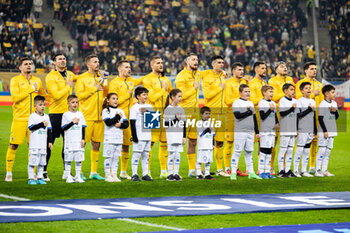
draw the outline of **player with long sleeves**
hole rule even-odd
[[[90,179],[105,180],[97,172],[99,157],[100,142],[103,142],[104,124],[102,118],[102,107],[104,99],[104,89],[107,89],[105,84],[103,86],[104,78],[103,73],[99,69],[99,60],[97,56],[93,54],[87,56],[85,60],[86,64],[88,68],[88,71],[80,75],[77,81],[76,88],[76,93],[79,99],[80,108],[85,118],[87,126],[86,131],[85,140],[87,144],[91,139],[91,168]]]
[[[276,63],[275,68],[276,76],[272,77],[268,82],[268,84],[274,88],[274,92],[272,100],[276,103],[277,110],[279,106],[279,102],[285,95],[282,88],[284,84],[289,83],[294,85],[294,83],[292,77],[288,76],[287,77],[288,72],[286,63],[282,61]],[[277,140],[279,133],[278,127],[276,131],[275,145],[272,150],[271,159],[271,175],[274,175],[275,173],[274,165],[275,157],[276,152],[275,151]]]
[[[28,124],[28,119],[30,115],[35,111],[34,106],[34,99],[38,94],[45,97],[46,96],[46,92],[43,87],[41,80],[38,77],[32,76],[31,72],[32,66],[32,60],[28,57],[24,57],[19,60],[18,64],[18,68],[21,73],[17,76],[13,77],[10,82],[10,90],[13,103],[12,107],[13,111],[13,122],[12,120],[10,139],[9,146],[6,155],[6,172],[7,170],[5,181],[8,182],[12,182],[13,177],[12,172],[16,152],[18,145],[23,144],[25,136],[28,142],[29,137]]]
[[[176,88],[182,90],[182,101],[178,104],[183,108],[184,108],[189,120],[198,119],[199,107],[199,97],[200,81],[202,78],[201,73],[198,69],[198,59],[197,55],[191,53],[187,56],[186,61],[186,66],[176,77],[175,82]],[[190,126],[187,130],[188,143],[187,146],[187,154],[189,170],[189,177],[196,177],[196,154],[197,134],[196,127]]]
[[[323,100],[324,100],[324,96],[322,92],[323,84],[316,79],[317,69],[316,64],[313,62],[308,62],[304,65],[304,69],[306,76],[306,77],[296,83],[296,99],[298,99],[302,97],[303,96],[299,88],[302,83],[306,82],[310,82],[311,84],[311,93],[310,98],[314,100],[316,103],[316,127],[318,127],[318,110],[317,112],[318,107]],[[311,143],[310,152],[309,159],[310,157],[310,170],[309,168],[310,173],[315,173],[316,169],[315,168],[316,159],[317,147],[317,142],[318,140],[317,135],[314,138]]]
[[[227,175],[231,175],[231,172],[235,172],[241,176],[247,176],[247,174],[243,173],[238,169],[235,171],[231,171],[230,168],[231,163],[232,149],[234,141],[234,121],[235,121],[232,109],[232,105],[234,101],[240,98],[239,89],[240,84],[247,84],[247,81],[243,78],[244,74],[244,65],[239,62],[235,62],[232,66],[232,77],[226,81],[225,94],[225,103],[227,108],[226,121],[225,135],[226,143],[224,149],[224,161],[225,171]]]
[[[225,120],[226,115],[227,107],[225,103],[225,96],[226,76],[223,70],[224,66],[224,60],[222,56],[215,56],[211,58],[212,64],[213,69],[204,71],[203,72],[202,88],[205,102],[205,105],[211,109],[212,116],[217,120],[221,121],[221,127],[214,128],[215,134],[215,141],[214,156],[216,161],[217,171],[217,175],[226,177],[230,176],[223,171],[223,145],[225,137]]]
[[[143,86],[149,91],[148,96],[148,103],[152,105],[155,111],[159,111],[161,114],[161,122],[163,121],[163,115],[167,97],[171,90],[173,89],[169,79],[163,75],[163,61],[161,57],[156,56],[151,59],[151,64],[152,72],[147,75],[143,77]],[[161,128],[152,130],[152,141],[151,146],[152,148],[155,142],[159,141],[159,159],[161,170],[160,178],[167,178],[168,175],[167,170],[167,161],[168,157],[166,135],[164,128],[161,123]],[[149,168],[151,163],[152,151],[150,151],[149,158]]]
[[[118,106],[124,113],[128,120],[129,117],[130,110],[133,105],[134,101],[134,88],[142,83],[142,79],[136,79],[131,77],[131,66],[128,60],[122,60],[117,63],[117,68],[119,75],[109,83],[109,93],[116,93],[118,96]],[[120,179],[132,179],[127,173],[127,168],[129,157],[129,146],[132,145],[131,136],[131,127],[127,127],[129,128],[123,129],[123,142],[121,154],[121,164]]]
[[[67,100],[68,96],[72,94],[73,81],[74,83],[77,78],[73,72],[67,70],[66,64],[67,64],[66,58],[64,54],[59,52],[53,56],[53,63],[56,67],[49,72],[45,80],[48,94],[49,108],[49,115],[52,126],[52,132],[53,144],[55,139],[60,137],[60,135],[65,136],[61,127],[62,117],[64,113],[68,111]],[[47,163],[44,167],[44,178],[47,182],[50,180],[47,174],[47,169],[51,155],[51,151],[48,146],[47,153]],[[64,163],[64,151],[62,147],[62,159]]]

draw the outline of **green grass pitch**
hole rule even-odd
[[[350,112],[341,112],[341,120],[337,120],[341,125],[342,132],[336,137],[329,164],[329,170],[337,176],[333,177],[262,180],[249,180],[245,177],[239,177],[235,183],[226,178],[216,176],[214,181],[204,181],[187,177],[188,170],[187,159],[184,152],[181,157],[180,175],[184,178],[182,182],[167,182],[159,178],[160,172],[157,145],[153,148],[152,165],[151,169],[154,182],[146,182],[134,183],[130,181],[123,181],[119,183],[109,183],[102,181],[93,181],[89,180],[83,184],[67,184],[62,180],[63,166],[61,157],[62,139],[56,141],[54,147],[48,171],[52,181],[45,186],[27,186],[27,170],[28,150],[26,145],[21,145],[17,151],[13,172],[15,180],[11,183],[4,182],[5,172],[5,158],[8,145],[12,116],[11,107],[0,107],[0,193],[36,200],[57,199],[73,199],[141,197],[178,196],[228,194],[290,193],[304,192],[350,191],[350,159],[348,149],[350,133]],[[342,210],[326,210],[266,213],[196,216],[140,218],[134,220],[186,229],[196,229],[230,227],[272,225],[342,222],[349,221],[350,210],[344,209]],[[0,224],[0,232],[83,232],[127,232],[165,230],[166,229],[125,222],[115,219],[106,220],[90,220],[55,222],[19,223]],[[86,148],[86,155],[82,170],[87,177],[90,170],[90,144]],[[103,175],[103,159],[101,151],[98,172]],[[255,171],[257,167],[257,149],[253,152]],[[241,169],[245,170],[244,156],[241,156],[240,165]],[[215,172],[215,162],[210,169]],[[1,197],[0,201],[12,201]],[[130,163],[128,170],[131,174]]]

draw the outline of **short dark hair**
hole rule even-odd
[[[286,62],[282,61],[280,61],[276,63],[274,68],[275,70],[276,71],[279,66],[282,65],[287,65]]]
[[[34,104],[36,104],[40,101],[45,101],[45,97],[40,95],[38,95],[34,97]]]
[[[233,62],[231,69],[233,70],[237,68],[238,67],[244,67],[244,65],[240,62],[235,62],[234,64]]]
[[[159,59],[163,59],[159,56],[158,55],[151,57],[150,62],[152,63],[154,60]]]
[[[223,56],[219,55],[214,55],[216,56],[211,57],[211,62],[213,62],[218,59],[220,59],[224,60]]]
[[[62,52],[58,52],[55,54],[54,55],[52,60],[55,61],[58,56],[65,56],[66,58],[66,55]]]
[[[322,88],[322,92],[324,96],[325,94],[325,93],[329,92],[336,89],[335,88],[333,85],[329,84],[328,84],[326,85]]]
[[[305,63],[304,67],[304,71],[308,69],[310,69],[308,68],[312,65],[315,65],[316,67],[316,63],[312,61],[310,62]]]
[[[67,102],[71,101],[73,99],[77,99],[79,98],[75,95],[72,94],[67,97]]]
[[[265,65],[265,62],[260,61],[256,61],[253,66],[253,70],[255,71],[255,67],[256,68],[261,65]]]
[[[211,112],[211,109],[209,108],[210,107],[204,106],[200,108],[200,114],[202,115],[206,112]]]
[[[249,88],[250,87],[246,84],[241,84],[239,87],[239,92],[241,93],[245,88]]]
[[[301,83],[301,84],[299,88],[301,92],[305,87],[305,86],[310,85],[311,87],[311,83],[309,82],[305,82]]]
[[[144,93],[149,93],[148,89],[147,89],[143,87],[137,87],[135,90],[135,96],[137,100],[138,98],[138,96]]]
[[[27,56],[23,56],[25,57],[21,57],[18,61],[17,63],[18,67],[22,65],[23,62],[28,60],[31,61],[33,60],[29,57]]]
[[[283,92],[288,89],[288,88],[292,86],[293,88],[294,86],[294,85],[290,83],[285,83],[282,87]]]
[[[90,54],[86,56],[85,59],[85,63],[88,63],[91,59],[96,57],[97,58],[99,57],[95,54]]]
[[[117,62],[116,67],[118,70],[120,66],[124,63],[131,63],[127,60],[121,60]]]

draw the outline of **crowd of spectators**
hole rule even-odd
[[[16,69],[16,62],[20,56],[27,56],[32,57],[34,62],[33,66],[33,70],[43,69],[49,71],[52,55],[59,50],[67,51],[67,55],[72,54],[72,46],[67,46],[64,44],[57,44],[53,39],[53,34],[54,28],[52,24],[42,23],[36,16],[40,16],[39,4],[43,1],[29,0],[10,0],[6,1],[2,1],[0,5],[0,29],[1,33],[0,38],[0,70],[12,70]]]
[[[74,0],[69,1],[61,0],[55,0],[53,4],[59,4],[60,14],[61,20],[69,29],[73,38],[77,38],[80,57],[91,52],[99,53],[103,67],[114,73],[116,61],[125,58],[131,60],[134,72],[146,73],[150,70],[148,60],[152,55],[161,54],[164,58],[168,73],[174,74],[182,68],[184,55],[190,52],[198,54],[201,61],[200,68],[204,69],[209,68],[211,55],[220,54],[225,56],[227,62],[226,67],[234,61],[240,61],[246,65],[246,70],[250,73],[252,64],[257,60],[265,60],[271,68],[277,60],[284,60],[290,64],[291,75],[297,76],[302,72],[301,65],[307,57],[306,48],[303,47],[301,38],[303,30],[307,25],[305,14],[298,5],[300,0],[279,1],[281,0],[261,1],[235,0],[219,1],[197,0],[188,5],[189,1],[171,0],[160,1],[156,0],[128,0],[114,1],[88,0],[84,1]],[[272,70],[268,68],[271,75]]]
[[[323,77],[328,78],[340,78],[348,80],[350,79],[350,2],[346,0],[328,1],[322,0],[320,3],[319,13],[320,17],[321,26],[325,25],[325,22],[328,17],[329,32],[331,39],[331,46],[329,54],[326,49],[323,47],[320,55],[322,67],[322,71]]]
[[[68,0],[47,0],[48,6],[54,10],[53,19],[58,19],[69,29],[71,36],[79,42],[77,51],[70,45],[55,43],[52,37],[54,28],[51,24],[43,24],[32,14],[36,11],[32,0],[12,0],[7,4],[2,4],[0,10],[1,49],[0,68],[15,68],[15,61],[18,56],[25,55],[33,57],[37,68],[49,68],[52,54],[59,50],[65,52],[69,60],[68,68],[77,73],[82,72],[83,66],[73,61],[74,54],[82,58],[89,53],[95,53],[99,55],[102,68],[116,74],[116,61],[123,59],[131,60],[133,73],[146,73],[150,71],[149,58],[155,55],[160,55],[165,59],[166,74],[176,75],[183,67],[183,60],[186,54],[192,52],[198,54],[200,59],[200,69],[210,69],[210,56],[221,54],[225,57],[226,68],[235,61],[241,61],[246,67],[246,73],[252,75],[252,64],[259,59],[267,62],[269,76],[273,74],[272,66],[281,59],[289,64],[290,75],[296,80],[303,76],[302,64],[315,58],[314,46],[302,44],[302,37],[307,25],[307,14],[299,6],[299,0],[282,1],[278,0],[265,1],[247,0],[196,0],[192,1],[186,0]],[[322,72],[323,77],[349,77],[349,7],[346,0],[320,2],[320,14],[321,26],[325,26],[327,15],[332,43],[331,53],[327,54],[326,48],[321,50]]]

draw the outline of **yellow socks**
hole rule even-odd
[[[121,171],[126,171],[127,169],[129,157],[129,152],[121,152]]]
[[[214,148],[214,152],[217,168],[218,171],[223,169],[223,163],[222,165],[223,155],[223,149],[224,148],[215,146]]]
[[[7,151],[6,158],[6,168],[7,172],[12,172],[13,166],[14,163],[16,150],[13,149],[9,147]]]
[[[194,153],[189,153],[187,154],[188,162],[189,170],[195,170],[196,166],[196,154]]]
[[[159,152],[159,158],[160,166],[161,170],[167,170],[167,164],[168,154],[167,147],[167,143],[161,142],[160,141]]]
[[[98,164],[99,156],[99,151],[95,151],[91,149],[91,173],[97,173]]]
[[[225,170],[226,168],[231,166],[231,162],[232,152],[233,142],[227,141],[226,142],[224,149],[224,162]]]
[[[317,137],[316,140],[314,139],[311,144],[309,157],[310,157],[309,163],[310,161],[310,167],[316,167],[316,163],[317,147]]]

